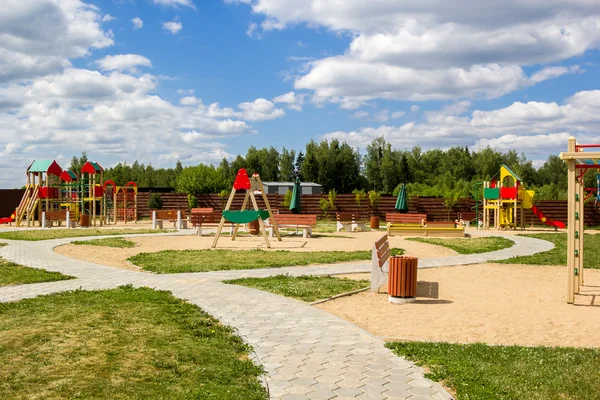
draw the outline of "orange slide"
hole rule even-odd
[[[563,222],[551,220],[546,217],[541,210],[540,210],[534,205],[532,205],[531,211],[545,224],[549,226],[552,226],[557,228],[564,229],[565,228],[565,224]]]

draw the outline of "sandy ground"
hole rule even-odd
[[[439,286],[439,298],[418,298],[416,303],[403,305],[389,304],[386,294],[374,294],[366,292],[320,304],[318,307],[348,320],[376,335],[389,339],[439,341],[463,343],[480,342],[501,344],[594,347],[600,347],[600,270],[585,270],[586,285],[576,300],[576,305],[567,305],[566,300],[566,267],[492,264],[473,265],[419,270],[419,282],[436,282]],[[369,279],[369,274],[345,275],[355,279]]]
[[[166,250],[209,249],[215,237],[182,236],[160,237],[140,236],[127,239],[136,243],[136,247],[123,249],[98,246],[74,245],[66,245],[55,248],[57,253],[78,259],[126,269],[140,270],[126,259],[141,252],[156,252]],[[323,234],[317,237],[307,239],[296,236],[283,236],[283,241],[279,242],[274,238],[270,240],[272,250],[285,250],[302,252],[311,251],[337,251],[370,250],[375,240],[381,236],[383,232],[362,232],[348,233],[342,232],[337,235],[345,236],[344,238],[327,236]],[[401,237],[390,237],[390,246],[405,249],[407,254],[421,258],[442,257],[455,255],[455,251],[445,248],[417,242],[407,241]],[[238,237],[235,241],[231,241],[230,237],[224,236],[219,239],[218,248],[235,250],[246,249],[265,249],[265,244],[262,237]]]

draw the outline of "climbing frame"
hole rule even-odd
[[[568,138],[568,151],[560,154],[561,159],[566,161],[568,169],[568,228],[567,251],[567,269],[568,273],[567,302],[571,304],[575,302],[575,294],[580,293],[580,288],[584,283],[584,178],[585,173],[590,169],[600,169],[598,162],[600,159],[600,151],[586,152],[585,148],[600,148],[600,144],[592,144],[578,145],[574,137]]]

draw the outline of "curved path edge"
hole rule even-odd
[[[162,275],[130,271],[73,259],[53,252],[54,247],[76,240],[98,239],[98,236],[33,242],[4,240],[10,245],[0,248],[0,257],[22,265],[59,272],[78,278],[64,281],[0,287],[0,302],[13,301],[68,290],[82,289],[87,290],[111,289],[125,284],[171,291],[173,295],[197,305],[237,331],[254,349],[255,360],[262,364],[267,373],[266,380],[271,399],[413,399],[449,399],[453,398],[439,384],[424,378],[422,369],[402,357],[398,357],[384,347],[384,341],[351,323],[300,301],[249,288],[223,284],[221,280],[239,277],[259,277],[288,273],[295,276],[313,274],[337,274],[370,271],[370,264],[361,263],[320,266],[275,268],[256,270],[220,271],[201,273],[166,274]],[[528,255],[552,249],[554,244],[537,239],[497,234],[484,234],[488,236],[504,236],[516,242],[514,247],[490,253],[420,260],[419,268],[470,264],[509,258],[518,255]]]

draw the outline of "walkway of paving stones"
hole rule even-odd
[[[295,275],[370,272],[370,264],[339,264],[327,266],[296,267],[253,270],[174,274],[155,274],[125,270],[77,260],[54,253],[52,248],[81,238],[31,242],[2,240],[10,245],[0,248],[0,257],[22,265],[59,272],[78,278],[66,281],[0,287],[0,303],[62,291],[78,289],[108,289],[128,284],[172,291],[174,295],[197,305],[236,330],[254,349],[255,361],[263,365],[267,373],[265,381],[272,399],[412,399],[448,399],[452,398],[440,385],[423,378],[423,371],[412,363],[386,349],[383,341],[351,323],[299,301],[250,288],[222,284],[222,280],[237,277],[261,277],[285,273]],[[517,255],[528,255],[552,249],[553,244],[537,239],[514,236],[505,236],[516,242],[512,248],[484,254],[420,260],[419,268],[470,264],[508,258]]]

